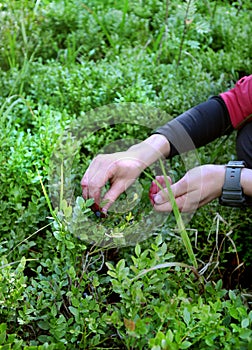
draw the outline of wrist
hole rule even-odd
[[[210,167],[213,167],[213,172],[212,170],[211,175],[212,181],[214,181],[216,192],[215,197],[216,195],[216,198],[221,196],[222,190],[224,184],[225,178],[225,174],[226,170],[225,165],[210,165]],[[214,177],[213,175],[214,173]]]
[[[160,134],[156,134],[152,135],[148,138],[140,143],[133,146],[128,149],[128,151],[133,152],[135,157],[140,160],[144,164],[144,168],[148,167],[149,166],[156,161],[161,158],[165,158],[169,156],[170,150],[170,144],[166,137]]]
[[[251,170],[245,168],[246,165],[244,161],[229,161],[226,167],[225,181],[222,189],[222,193],[220,199],[220,204],[222,205],[234,207],[243,207],[248,205],[247,201],[251,191],[250,187],[251,183]]]

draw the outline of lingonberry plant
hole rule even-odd
[[[18,1],[10,0],[0,2],[0,133],[1,190],[0,195],[0,349],[195,349],[248,349],[252,346],[251,275],[251,211],[221,208],[214,202],[198,210],[189,222],[177,212],[162,217],[153,211],[147,194],[158,165],[146,169],[131,192],[121,195],[119,211],[115,207],[107,217],[98,217],[92,212],[93,200],[82,199],[80,183],[81,177],[96,154],[128,147],[136,140],[142,140],[156,127],[209,97],[227,89],[240,77],[251,73],[252,30],[250,1],[147,0],[140,2],[136,0],[111,1],[92,0]],[[188,166],[196,161],[204,163],[225,162],[235,155],[234,134],[199,150],[196,159],[188,153],[186,160]],[[185,162],[178,156],[164,164],[164,171],[176,181],[185,171]]]

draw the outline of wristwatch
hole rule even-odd
[[[219,197],[219,202],[221,205],[234,207],[238,207],[245,206],[246,204],[246,198],[243,192],[240,182],[241,171],[246,165],[244,161],[229,161],[226,167],[225,179],[224,184],[222,188],[222,194],[220,198]]]

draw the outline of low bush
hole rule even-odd
[[[192,253],[188,254],[183,236],[178,228],[176,215],[161,216],[153,212],[148,197],[150,178],[161,169],[156,164],[142,175],[132,191],[121,196],[119,201],[121,213],[115,211],[107,218],[96,217],[91,209],[92,200],[84,201],[79,183],[84,172],[97,153],[123,149],[144,138],[156,127],[196,104],[231,87],[238,78],[251,72],[251,1],[236,2],[222,1],[195,1],[125,0],[120,2],[95,0],[15,1],[1,2],[0,69],[0,132],[1,189],[0,194],[0,349],[228,349],[250,349],[252,345],[251,324],[251,221],[249,209],[243,211],[219,207],[216,201],[198,210],[193,217],[182,216]],[[202,163],[224,163],[235,156],[234,134],[186,155],[166,162],[166,167],[175,181],[188,167]],[[141,198],[136,196],[141,188]]]

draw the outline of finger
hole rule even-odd
[[[82,191],[82,195],[84,199],[93,198],[94,198],[94,202],[98,204],[100,203],[101,187],[97,185],[100,182],[96,181],[94,176],[91,180],[90,178],[89,180],[88,171],[83,177],[81,181]]]
[[[165,178],[162,174],[161,176],[156,176],[155,179],[164,189],[166,187]],[[160,190],[160,187],[157,188]],[[168,179],[170,179],[169,176]]]
[[[89,199],[88,198],[88,189],[85,185],[85,188],[83,185],[82,190],[82,195],[85,200]]]
[[[190,178],[186,175],[177,182],[172,185],[171,184],[171,189],[175,198],[176,203],[178,207],[181,212],[192,212],[196,210],[200,205],[200,197],[198,193],[197,192],[197,187],[195,188],[193,181],[190,181]]]
[[[103,158],[102,155],[98,155],[92,162],[82,178],[81,183],[83,196],[85,199],[90,198],[94,198],[95,203],[99,204],[100,202],[101,190],[110,178],[113,177],[114,167],[113,163],[108,165],[104,166]]]
[[[154,181],[152,181],[149,191],[149,198],[153,206],[154,202],[154,197],[158,191],[158,187],[156,182]]]
[[[90,180],[92,177],[90,173],[91,173],[90,166],[86,171],[81,180],[81,184],[80,182],[82,189],[82,195],[84,199],[87,199],[92,197],[89,192]]]
[[[176,207],[177,206],[180,212],[189,212],[194,211],[195,208],[191,208],[193,207],[189,205],[189,198],[188,194],[185,194],[183,195],[175,198]],[[159,212],[170,212],[174,209],[172,205],[171,201],[167,200],[169,201],[165,201],[159,204],[155,203],[154,205],[154,209]]]
[[[184,179],[184,177],[177,182],[171,185],[171,190],[175,199],[176,203],[181,211],[182,207],[183,208],[186,197],[188,186]],[[153,199],[155,204],[155,209],[158,211],[170,211],[172,210],[172,206],[170,202],[168,190],[166,188],[165,190],[161,190],[155,195]]]
[[[154,195],[153,199],[155,204],[158,205],[165,204],[163,203],[169,202],[169,197],[168,190],[166,189],[162,189],[164,190],[160,190],[156,195]]]
[[[169,197],[168,190],[166,187],[166,180],[164,176],[160,176],[159,181],[163,188],[161,191],[159,187],[158,190],[156,194],[153,197],[154,202],[159,205],[164,203],[168,201],[169,201]],[[170,177],[167,177],[168,180],[171,186],[171,190],[172,188],[172,181]]]
[[[153,207],[157,212],[169,212],[173,211],[173,208],[171,202],[167,201],[160,204],[156,204],[156,202]],[[177,206],[179,210],[179,211],[183,212],[187,212],[189,211],[189,207],[185,206],[185,203],[187,199],[186,196],[180,196],[182,197],[177,197],[175,200]]]
[[[188,191],[188,183],[185,178],[186,177],[182,177],[182,178],[173,184],[171,185],[171,189],[173,194],[175,198],[185,195]]]
[[[187,194],[180,196],[176,198],[176,203],[180,212],[185,213],[191,213],[195,211],[200,205],[200,204],[197,200],[196,202],[190,197],[192,196],[191,193],[187,193]]]
[[[159,185],[157,184],[158,191],[157,192],[160,190],[160,185],[162,188],[166,188],[166,180],[165,176],[161,175],[162,176],[156,176],[154,182],[157,183],[158,181]],[[170,176],[167,176],[168,181],[171,185],[172,183],[172,178],[171,180]]]
[[[111,206],[116,200],[134,181],[133,179],[132,182],[127,182],[129,183],[125,184],[125,181],[118,181],[111,185],[110,189],[107,191],[102,200],[102,212],[107,213],[108,210]]]
[[[88,197],[88,184],[87,171],[83,176],[81,180],[81,184],[80,182],[82,189],[82,194],[84,199],[87,199]]]
[[[171,212],[173,210],[172,206],[170,202],[165,202],[161,204],[157,204],[155,202],[153,206],[154,210],[156,210],[158,212]]]
[[[165,189],[166,185],[165,177],[161,175],[162,176],[157,176],[156,175],[155,180],[152,181],[151,186],[149,192],[149,197],[152,204],[154,204],[154,198],[157,193],[160,192],[160,186]],[[167,177],[170,184],[172,183],[172,181],[170,177]],[[159,185],[157,183],[158,181]]]
[[[86,172],[82,178],[81,183],[82,191],[82,195],[85,200],[89,198],[88,183],[88,173]]]
[[[190,213],[194,212],[197,208],[202,206],[204,203],[196,201],[196,202],[191,199],[191,194],[185,194],[183,195],[175,198],[176,207],[177,206],[180,212],[185,213]],[[171,202],[168,201],[161,204],[154,204],[154,209],[158,212],[171,212],[173,209]]]
[[[184,178],[184,177],[177,182],[171,185],[170,187],[174,197],[176,198],[182,196],[186,194],[188,190],[188,185]],[[169,201],[169,197],[168,190],[166,189],[164,190],[160,190],[154,197],[154,202],[158,205],[165,203],[167,201]]]

